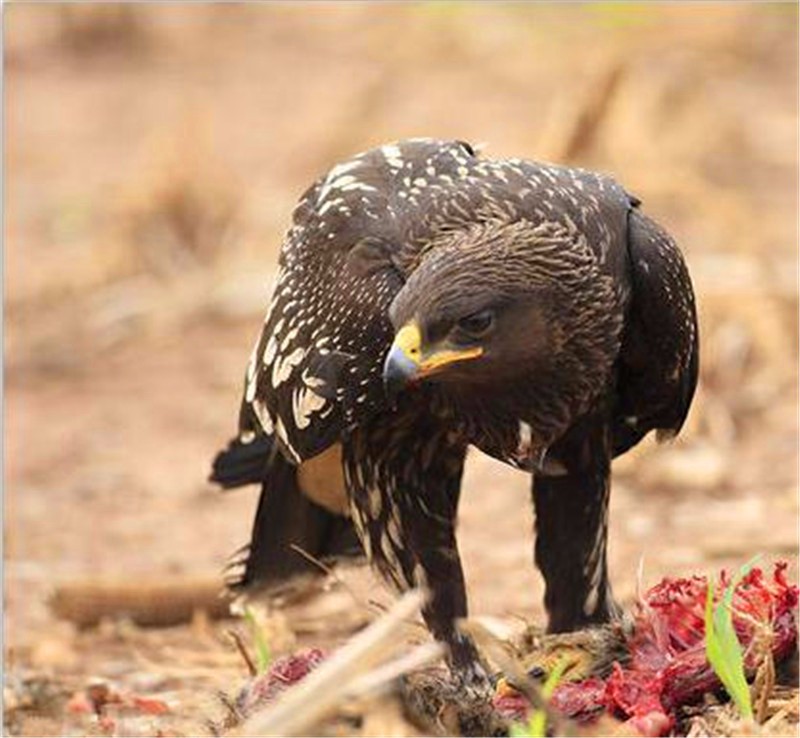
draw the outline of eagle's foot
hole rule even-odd
[[[494,690],[490,677],[479,657],[477,650],[469,637],[459,634],[450,644],[450,651],[448,659],[448,664],[456,687],[465,700],[471,702],[491,702]]]

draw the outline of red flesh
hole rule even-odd
[[[595,677],[579,682],[564,683],[555,689],[551,702],[555,709],[577,721],[588,722],[604,711],[627,720],[638,733],[644,735],[666,735],[671,728],[678,708],[699,701],[706,692],[718,690],[722,685],[705,656],[704,617],[708,585],[705,577],[693,577],[686,579],[666,578],[647,593],[637,607],[634,632],[628,643],[630,659],[626,667],[615,664],[611,675],[604,680]],[[787,563],[781,562],[775,566],[771,580],[766,577],[761,569],[753,568],[736,587],[733,602],[733,620],[737,635],[745,652],[745,666],[754,669],[753,656],[748,651],[759,623],[769,625],[772,632],[772,653],[777,662],[795,651],[797,640],[796,608],[798,601],[798,588],[786,581]],[[496,699],[495,706],[503,714],[519,720],[525,700],[504,696]],[[714,599],[719,599],[731,580],[723,571]]]

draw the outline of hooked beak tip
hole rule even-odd
[[[385,360],[383,372],[384,385],[387,396],[391,399],[395,398],[411,381],[417,377],[419,368],[418,364],[408,357],[400,347],[393,345]]]

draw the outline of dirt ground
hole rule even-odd
[[[257,490],[221,494],[205,482],[212,456],[235,430],[241,376],[267,300],[281,236],[295,200],[310,181],[339,159],[377,143],[418,134],[488,142],[487,154],[557,160],[614,172],[676,236],[685,250],[700,302],[702,384],[686,431],[668,447],[648,442],[615,465],[611,515],[611,569],[617,595],[630,603],[641,565],[645,585],[666,574],[704,573],[739,565],[756,554],[797,564],[797,11],[793,6],[470,5],[430,3],[409,5],[241,6],[13,6],[5,8],[6,158],[5,234],[4,637],[7,732],[78,734],[101,729],[59,707],[7,710],[24,680],[46,679],[68,695],[100,677],[125,690],[166,700],[170,712],[126,726],[130,733],[206,733],[205,720],[220,713],[215,689],[235,690],[245,671],[221,624],[195,619],[192,625],[148,631],[123,622],[83,631],[54,617],[47,600],[56,586],[79,578],[109,576],[150,582],[169,576],[218,576],[229,554],[247,540]],[[542,586],[531,564],[532,524],[527,477],[474,452],[469,460],[460,520],[460,539],[473,614],[540,619]],[[298,642],[336,642],[320,628]],[[275,642],[276,653],[298,641]]]

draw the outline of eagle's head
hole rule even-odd
[[[501,390],[518,381],[529,381],[557,364],[556,359],[582,338],[582,324],[609,311],[611,295],[604,292],[605,284],[588,249],[566,231],[536,228],[526,223],[516,223],[499,228],[481,227],[429,250],[394,300],[389,314],[396,334],[384,364],[384,379],[390,396],[411,384],[427,380],[460,385],[459,389],[480,391]],[[606,318],[599,318],[591,330],[605,331]]]

